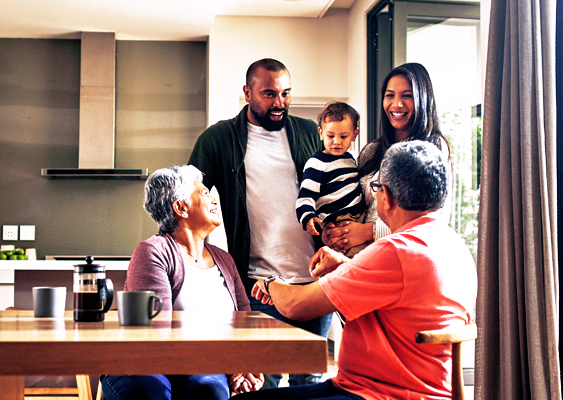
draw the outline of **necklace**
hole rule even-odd
[[[200,258],[199,258],[195,256],[188,250],[187,246],[181,245],[181,249],[182,247],[184,250],[195,262],[197,264]],[[201,257],[202,258],[204,257],[205,253],[205,249],[204,247],[204,251]]]

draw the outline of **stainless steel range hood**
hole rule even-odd
[[[138,179],[146,179],[148,175],[148,169],[116,169],[114,164],[115,150],[115,32],[81,32],[81,77],[79,115],[79,151],[78,168],[44,168],[40,171],[42,176],[50,178]]]

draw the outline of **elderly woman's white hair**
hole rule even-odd
[[[176,166],[169,168],[158,169],[149,176],[145,184],[145,193],[144,208],[158,225],[160,234],[168,233],[172,233],[178,230],[178,223],[173,208],[174,201],[182,201],[191,206],[191,195],[195,189],[195,181],[203,181],[203,174],[194,166],[189,165],[187,166]]]

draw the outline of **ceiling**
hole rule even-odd
[[[329,8],[350,8],[355,0],[173,0],[3,0],[0,16],[0,38],[79,38],[79,31],[105,31],[116,32],[116,40],[204,40],[210,32],[215,16],[264,16],[321,18]]]

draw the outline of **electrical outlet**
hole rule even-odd
[[[19,230],[20,241],[34,241],[35,239],[35,225],[20,225]]]
[[[18,226],[16,225],[4,225],[3,228],[3,240],[6,241],[17,241],[18,239]]]

